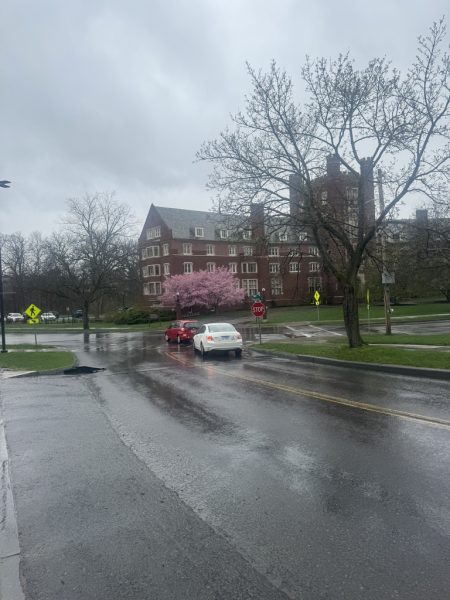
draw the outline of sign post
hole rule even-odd
[[[319,309],[320,301],[320,295],[319,291],[316,290],[314,294],[314,298],[317,309],[317,320],[321,319],[320,318],[320,313]]]
[[[366,295],[367,306],[368,322],[368,332],[370,332],[370,292],[369,288],[367,288]]]
[[[42,310],[35,305],[33,304],[29,304],[31,305],[25,310],[25,314],[29,317],[28,322],[28,324],[32,325],[37,324],[40,322],[38,317]],[[36,330],[34,330],[35,342],[36,347],[37,345],[37,341]]]
[[[261,345],[261,319],[264,315],[265,310],[265,306],[261,301],[257,301],[252,304],[251,309],[252,314],[256,317],[258,323],[259,335],[259,342]]]

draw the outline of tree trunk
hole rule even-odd
[[[83,330],[89,330],[89,303],[85,301],[83,304]]]
[[[359,316],[358,307],[358,302],[355,284],[344,284],[344,291],[343,308],[344,322],[349,345],[350,348],[358,347],[363,345],[363,341],[360,334]]]

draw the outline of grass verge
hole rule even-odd
[[[348,361],[398,365],[422,368],[450,369],[450,353],[432,349],[424,350],[370,346],[365,346],[358,348],[351,348],[341,343],[328,343],[313,344],[285,342],[268,342],[254,347],[299,355],[308,355]]]
[[[32,352],[27,348],[17,346],[10,352],[0,354],[0,368],[24,371],[35,371],[42,372],[73,367],[76,363],[76,357],[72,352],[64,351],[41,351],[45,348],[38,346],[33,346]]]

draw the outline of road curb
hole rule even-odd
[[[348,361],[323,357],[319,357],[310,355],[298,355],[286,352],[274,351],[252,347],[247,349],[252,353],[276,356],[281,358],[285,358],[297,361],[341,367],[345,367],[350,368],[368,371],[384,372],[396,375],[405,375],[410,377],[414,377],[444,380],[450,380],[450,370],[422,368],[397,365]]]
[[[17,526],[16,513],[9,472],[9,462],[6,439],[3,420],[0,415],[0,463],[1,467],[0,486],[1,491],[0,498],[0,511],[1,515],[0,530],[0,600],[24,600],[24,596],[20,581],[19,569],[20,557],[20,549]]]

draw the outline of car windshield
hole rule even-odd
[[[223,323],[219,324],[212,324],[208,326],[210,332],[214,333],[221,332],[232,332],[236,331],[234,326],[228,323]]]
[[[197,322],[193,322],[191,323],[187,323],[183,326],[187,329],[198,329],[200,326],[201,325]]]

